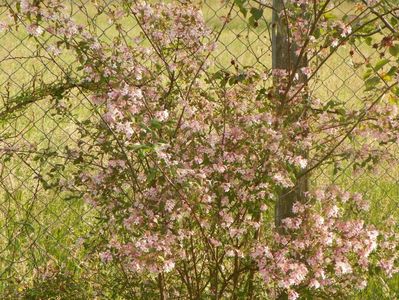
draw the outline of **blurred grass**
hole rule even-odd
[[[0,296],[4,292],[2,299],[16,299],[15,294],[5,295],[10,289],[11,279],[18,279],[11,287],[25,287],[30,292],[44,266],[50,263],[69,272],[78,278],[85,271],[81,261],[85,254],[79,243],[79,237],[84,237],[91,229],[94,212],[89,212],[89,208],[81,201],[66,201],[59,195],[38,188],[34,172],[24,163],[30,157],[20,154],[0,166],[0,252]],[[60,56],[63,61],[60,66],[42,58],[28,58],[35,50],[35,41],[25,35],[21,30],[16,33],[0,33],[0,82],[3,94],[15,95],[32,85],[33,75],[39,73],[42,81],[49,83],[64,75],[63,73],[73,62],[73,56],[67,53]],[[271,69],[271,44],[267,24],[272,19],[269,12],[257,28],[249,28],[240,13],[234,8],[231,22],[229,22],[221,35],[215,52],[212,57],[216,69],[220,68],[234,70],[233,59],[236,66]],[[45,101],[30,107],[16,118],[3,123],[0,119],[0,137],[8,135],[7,142],[27,148],[33,142],[38,144],[38,151],[51,145],[56,148],[75,144],[74,135],[76,128],[68,119],[61,119],[48,114],[49,103]],[[334,181],[352,191],[362,191],[371,202],[371,211],[368,217],[370,221],[376,223],[391,215],[398,216],[399,188],[397,180],[398,171],[396,165],[388,165],[382,167],[379,174],[370,171],[357,176],[349,171],[342,172]],[[360,101],[363,94],[362,66],[354,70],[348,47],[343,47],[321,70],[316,81],[311,84],[314,95],[326,101],[333,99],[346,102],[350,106]],[[367,289],[355,299],[399,299],[399,278],[395,277],[384,284],[380,279],[372,277]],[[94,7],[89,4],[80,8],[71,4],[70,9],[76,20],[96,31],[104,41],[111,40],[117,33],[111,28],[102,14],[97,18],[95,24],[86,24],[86,14],[95,15]],[[221,17],[227,14],[229,7],[221,6],[221,1],[206,1],[203,7],[203,13],[209,27],[216,32],[221,28],[223,21]],[[87,117],[89,104],[83,96],[76,92],[73,106],[76,117],[82,119]],[[328,168],[315,175],[315,184],[331,180],[334,176]],[[138,31],[132,18],[126,18],[122,23],[133,37]],[[350,12],[351,4],[344,4],[341,9]],[[36,162],[32,167],[39,169],[43,166]],[[0,18],[5,15],[5,11],[0,11]],[[0,105],[0,111],[4,108]]]

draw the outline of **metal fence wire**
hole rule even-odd
[[[70,57],[60,57],[58,65],[46,59],[46,53],[34,47],[36,42],[23,31],[2,31],[0,35],[0,133],[0,294],[2,299],[50,299],[45,297],[63,289],[66,296],[61,299],[85,299],[85,287],[81,282],[101,290],[116,283],[107,283],[107,278],[114,270],[108,270],[85,259],[85,241],[92,236],[96,221],[96,210],[82,201],[64,199],[50,189],[44,189],[40,177],[56,165],[56,160],[48,161],[37,159],[36,154],[41,151],[52,151],[56,153],[67,146],[78,146],[76,120],[82,122],[90,116],[90,103],[77,90],[73,90],[75,99],[68,108],[76,121],[55,114],[54,103],[45,97],[40,97],[41,101],[35,101],[35,95],[31,95],[31,104],[25,108],[13,107],[8,100],[26,96],[27,91],[34,90],[38,93],[50,93],[65,70],[72,70],[75,63]],[[249,67],[261,70],[270,69],[272,61],[270,36],[271,14],[265,14],[256,26],[250,26],[236,5],[228,16],[230,7],[223,1],[206,0],[201,3],[203,14],[209,27],[213,30],[215,39],[222,26],[224,18],[229,17],[229,21],[221,33],[212,59],[215,68],[230,72],[237,72]],[[398,165],[393,163],[372,171],[365,170],[356,173],[350,170],[349,164],[334,172],[327,166],[318,170],[312,177],[312,184],[317,185],[323,182],[336,182],[350,190],[361,192],[370,198],[379,199],[375,204],[376,218],[384,219],[397,210],[397,198],[399,194]],[[354,66],[348,48],[336,53],[334,59],[324,66],[319,75],[311,84],[312,91],[327,101],[333,99],[346,102],[349,107],[356,104],[363,92],[362,70]],[[71,16],[83,25],[90,21],[100,39],[111,41],[117,33],[107,21],[105,14],[94,9],[93,1],[70,0],[65,1]],[[8,17],[8,5],[16,5],[13,0],[1,0],[0,5],[0,21]],[[123,25],[127,35],[135,35],[139,29],[133,20],[127,18]],[[103,10],[118,6],[118,0],[103,0]],[[351,3],[344,2],[336,9],[351,10]],[[394,154],[398,149],[386,149]],[[43,292],[42,298],[37,294],[29,294]]]

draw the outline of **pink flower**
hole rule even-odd
[[[165,260],[164,267],[165,268],[163,268],[166,273],[170,272],[174,269],[175,265],[176,264],[172,261],[171,260],[167,260],[166,262]]]
[[[339,275],[348,274],[352,272],[352,268],[349,263],[342,261],[337,261],[335,265],[335,270],[338,276]]]
[[[40,36],[44,31],[42,27],[35,25],[30,25],[26,27],[27,32],[32,35],[38,37],[36,36]]]
[[[159,121],[163,122],[167,120],[169,116],[169,111],[167,110],[162,110],[164,111],[160,111],[156,113],[156,117]]]
[[[291,300],[295,300],[299,298],[299,294],[295,291],[294,290],[290,290],[288,293],[288,299]]]
[[[309,282],[309,287],[316,289],[320,288],[320,286],[321,286],[319,281],[315,279],[311,279],[310,284]]]
[[[108,263],[112,261],[113,259],[111,252],[107,250],[108,251],[102,252],[99,254],[100,258],[104,263]]]
[[[0,33],[7,30],[8,28],[8,24],[3,21],[0,21]]]

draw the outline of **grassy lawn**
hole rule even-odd
[[[78,275],[84,273],[86,266],[82,259],[85,253],[80,244],[80,237],[86,237],[94,225],[95,212],[82,201],[67,201],[52,192],[41,190],[35,173],[45,170],[47,164],[39,161],[31,162],[29,153],[25,153],[15,153],[11,160],[0,164],[0,295],[0,299],[15,299],[19,289],[29,289],[35,285],[34,277],[46,266],[50,268],[61,268]],[[32,86],[33,75],[39,73],[44,82],[51,82],[63,75],[63,69],[74,62],[69,54],[61,57],[63,61],[59,66],[43,58],[31,58],[32,54],[35,49],[35,42],[21,32],[13,33],[0,33],[0,82],[2,94],[17,95],[27,87]],[[50,146],[60,149],[66,145],[76,145],[76,126],[68,119],[64,119],[48,114],[49,103],[44,101],[35,104],[14,118],[0,121],[0,142],[3,137],[7,144],[1,143],[1,147],[15,145],[24,149],[30,149],[30,144],[36,144],[35,152]],[[232,19],[219,38],[217,49],[213,55],[215,67],[233,70],[232,59],[241,67],[248,66],[264,69],[271,69],[271,46],[269,32],[265,22],[261,22],[257,28],[249,28],[235,8]],[[398,176],[399,171],[396,165],[385,165],[377,172],[366,172],[355,176],[349,169],[333,176],[328,167],[314,174],[314,185],[333,180],[352,191],[362,191],[371,202],[371,209],[369,217],[372,222],[379,222],[390,215],[398,216],[399,192]],[[354,69],[349,53],[350,49],[343,48],[322,68],[317,79],[312,83],[314,95],[324,100],[337,99],[353,106],[360,101],[363,94],[362,68]],[[370,285],[357,299],[399,299],[399,279],[395,278],[386,283],[377,278],[372,278]],[[221,28],[223,22],[220,17],[227,14],[228,7],[220,7],[220,1],[206,1],[203,7],[203,12],[208,25],[216,32]],[[73,102],[73,111],[77,118],[82,119],[87,117],[89,104],[84,97],[76,92],[76,98]],[[115,36],[115,30],[110,28],[104,17],[99,17],[92,29],[104,33],[100,38],[107,40]],[[132,35],[137,34],[138,28],[130,17],[122,22]],[[85,15],[75,6],[71,6],[71,11],[76,11],[76,20],[85,24]],[[85,8],[89,14],[95,13],[93,7],[87,4]],[[352,6],[345,4],[342,9],[349,10]],[[5,11],[0,10],[0,19],[5,16]],[[269,12],[264,19],[270,21],[271,17]],[[4,108],[4,104],[0,101],[0,113]],[[71,294],[68,299],[79,299]]]

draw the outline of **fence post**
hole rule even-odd
[[[295,52],[299,48],[289,39],[290,29],[284,19],[284,0],[273,0],[273,7],[272,24],[273,28],[272,33],[272,66],[273,70],[278,69],[286,70],[290,74],[308,65],[306,57],[305,55],[298,64],[298,57]],[[296,174],[295,187],[293,188],[283,189],[276,202],[275,209],[275,223],[277,228],[281,228],[281,221],[285,218],[292,216],[292,210],[293,204],[297,201],[303,201],[305,192],[308,191],[308,176],[306,175]],[[296,82],[296,86],[306,84],[307,78],[303,74],[299,74],[298,78]],[[279,92],[279,89],[275,89],[275,95],[278,101],[285,103],[285,99],[284,93]],[[295,116],[282,114],[280,118],[293,118],[291,121],[295,122]],[[278,85],[279,77],[274,77],[274,85]],[[307,157],[307,153],[297,153],[300,155]]]

